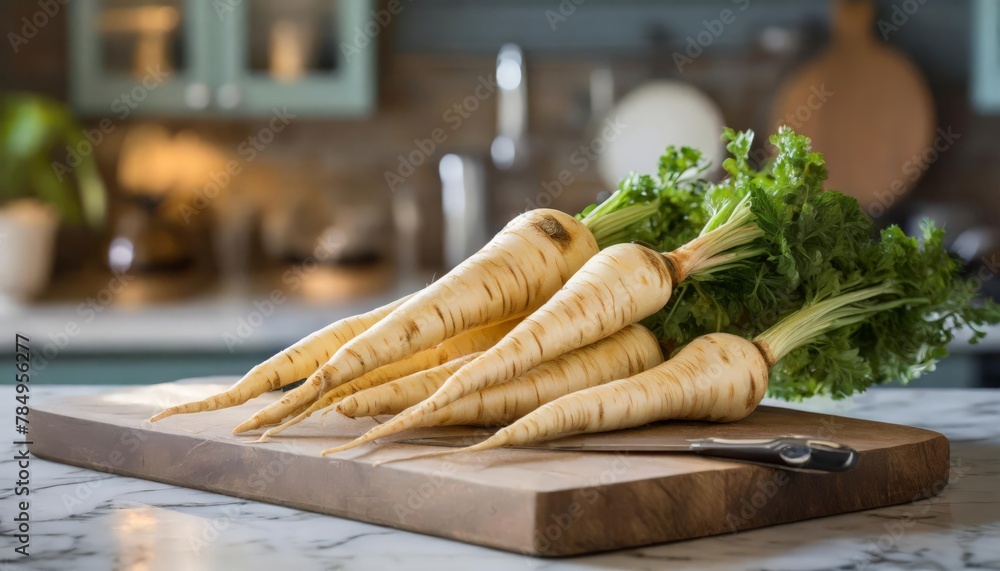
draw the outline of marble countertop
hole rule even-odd
[[[570,559],[536,559],[397,530],[260,503],[31,459],[31,557],[10,562],[16,541],[10,536],[15,499],[11,488],[18,469],[13,458],[13,405],[0,407],[0,423],[9,434],[0,457],[2,475],[0,525],[0,570],[29,569],[43,571],[122,569],[131,571],[239,569],[252,570],[388,569],[465,570],[550,569],[557,571],[613,569],[640,570],[662,569],[811,571],[858,569],[885,570],[1000,569],[1000,391],[962,390],[880,389],[845,402],[821,402],[802,405],[813,410],[923,427],[944,433],[952,442],[952,477],[942,494],[916,503],[806,521],[733,534]],[[94,386],[34,386],[32,396],[83,394],[108,389]],[[13,402],[13,386],[0,389]]]

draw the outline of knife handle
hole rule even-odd
[[[735,440],[708,438],[692,441],[691,451],[704,456],[742,461],[800,471],[821,472],[844,472],[855,467],[858,460],[858,453],[851,448],[837,443],[803,437],[780,437],[775,439],[759,440]]]

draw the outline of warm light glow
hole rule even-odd
[[[270,74],[281,81],[290,81],[305,75],[305,43],[300,25],[288,20],[279,20],[271,27],[270,42]]]
[[[131,8],[121,8],[106,10],[101,16],[101,28],[105,33],[120,34],[135,34],[135,42],[132,56],[133,62],[133,75],[138,78],[143,77],[151,67],[157,67],[169,72],[173,70],[173,63],[169,48],[169,37],[181,21],[177,8],[170,6],[142,6]]]
[[[109,9],[102,14],[101,21],[101,31],[115,33],[159,33],[164,34],[173,31],[179,23],[180,17],[176,8],[171,6],[143,6],[141,7]]]
[[[220,195],[228,189],[221,188],[216,181],[226,169],[227,158],[218,147],[204,140],[194,131],[182,131],[174,135],[160,125],[139,125],[128,132],[122,145],[118,166],[118,181],[124,191],[134,195],[159,196],[176,193],[186,196],[196,196],[200,194]]]
[[[312,303],[328,303],[349,300],[384,289],[391,279],[390,270],[385,267],[374,267],[366,269],[353,268],[349,269],[326,266],[320,266],[308,273],[302,284],[301,292],[304,299]]]
[[[156,525],[156,519],[152,515],[140,510],[130,510],[123,510],[123,523],[121,527],[122,531],[140,531],[148,529]]]
[[[143,508],[137,509],[122,509],[117,511],[118,521],[113,531],[119,545],[120,558],[118,568],[130,571],[147,571],[152,568],[152,564],[156,558],[157,529],[159,522],[155,516]]]
[[[150,407],[150,415],[168,406],[180,403],[203,398],[217,391],[227,389],[230,384],[211,384],[212,378],[208,378],[204,384],[177,384],[173,383],[156,385],[152,387],[142,386],[104,394],[100,396],[101,401],[118,406],[128,406],[133,405]],[[232,381],[232,379],[219,377],[219,381]]]

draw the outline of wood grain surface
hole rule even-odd
[[[933,103],[928,86],[916,67],[901,53],[874,35],[875,7],[871,0],[841,0],[834,4],[832,43],[819,57],[796,71],[779,91],[772,114],[773,126],[787,125],[812,139],[814,149],[824,154],[830,174],[828,187],[856,197],[869,214],[877,217],[908,192],[931,161],[923,157],[925,150],[933,160],[934,116]]]
[[[229,385],[186,382],[139,387],[108,387],[108,394],[43,401],[31,411],[33,455],[79,466],[349,518],[537,556],[566,556],[698,537],[913,501],[940,491],[949,474],[948,439],[937,433],[915,428],[764,406],[737,423],[670,422],[587,438],[621,442],[654,439],[666,442],[708,436],[743,438],[798,434],[839,441],[855,448],[860,455],[858,468],[842,474],[795,473],[680,454],[623,454],[514,450],[502,450],[371,466],[376,461],[427,453],[428,447],[392,443],[361,448],[339,456],[320,458],[319,451],[363,433],[375,422],[327,415],[325,425],[312,418],[265,445],[250,445],[252,438],[232,436],[230,428],[278,395],[269,394],[236,408],[194,415],[172,417],[151,425],[147,419],[164,406],[206,396]],[[411,432],[408,437],[444,432],[468,432],[473,429],[456,427]]]

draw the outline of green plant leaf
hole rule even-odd
[[[6,94],[0,96],[0,200],[8,201],[29,197],[35,197],[48,202],[56,208],[64,221],[73,224],[85,223],[97,228],[103,224],[106,207],[106,191],[93,155],[82,156],[79,163],[66,174],[56,174],[54,159],[65,155],[67,147],[75,147],[86,140],[82,129],[65,106],[52,100],[30,95]]]

